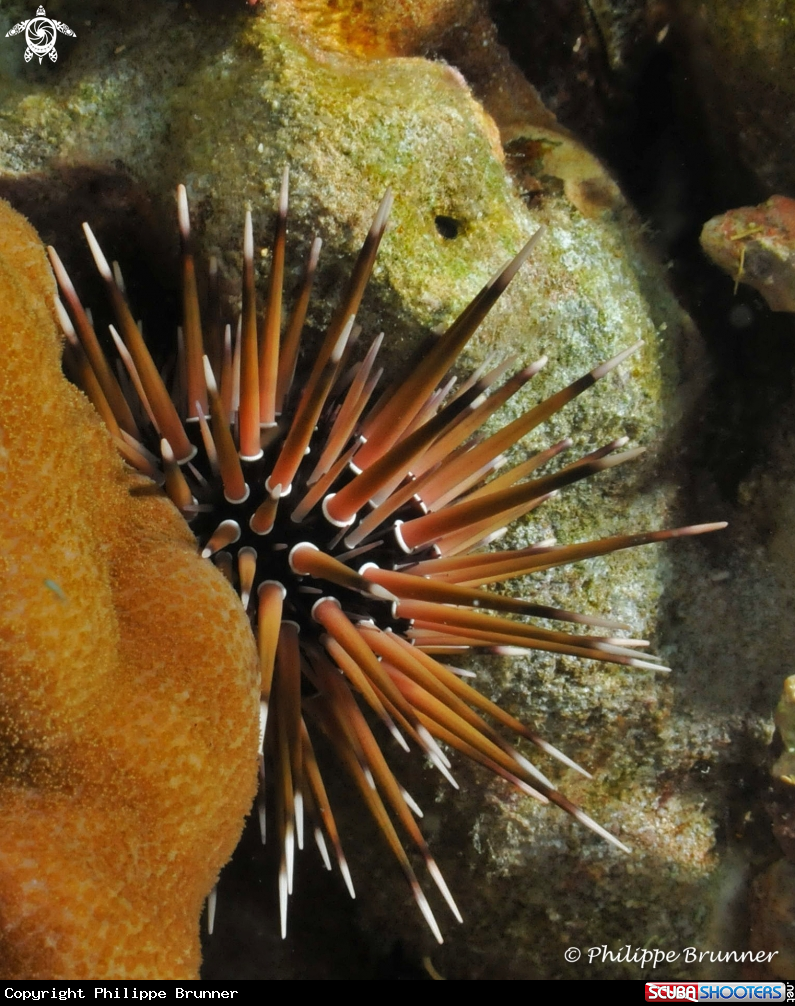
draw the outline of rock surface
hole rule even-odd
[[[525,445],[532,450],[570,434],[583,452],[622,434],[653,448],[643,463],[563,494],[513,537],[516,544],[549,536],[570,542],[626,530],[724,517],[722,512],[694,513],[688,498],[677,499],[680,420],[703,381],[699,340],[666,289],[662,271],[644,253],[636,220],[599,162],[538,113],[503,120],[496,97],[485,113],[456,69],[414,55],[414,41],[376,54],[349,53],[306,39],[280,5],[250,14],[220,14],[158,1],[128,10],[111,3],[71,24],[78,36],[55,68],[29,67],[5,50],[0,102],[2,190],[21,205],[46,207],[38,226],[63,249],[86,215],[124,271],[148,332],[157,330],[160,300],[168,301],[174,243],[172,190],[185,181],[206,255],[218,254],[231,289],[238,273],[242,205],[252,204],[258,243],[266,244],[282,165],[291,164],[290,295],[315,228],[326,245],[310,321],[320,328],[385,186],[397,193],[393,222],[359,320],[369,334],[386,330],[392,365],[404,360],[421,335],[449,320],[539,224],[546,228],[537,253],[472,342],[466,363],[498,350],[529,361],[546,351],[552,362],[503,419],[642,337],[645,346],[625,367],[566,409]],[[676,672],[668,678],[546,657],[480,664],[478,684],[596,774],[590,785],[564,778],[570,792],[635,850],[624,858],[560,814],[530,806],[472,768],[456,767],[463,793],[452,795],[418,764],[395,758],[396,771],[426,812],[425,831],[465,915],[465,927],[444,926],[447,942],[441,952],[432,947],[400,878],[339,778],[331,782],[359,895],[352,924],[372,960],[386,960],[397,944],[413,963],[433,949],[433,963],[447,978],[639,978],[638,965],[587,960],[587,947],[658,944],[668,949],[736,937],[733,904],[749,870],[720,836],[737,773],[762,758],[768,700],[754,672],[733,663],[728,680],[713,687],[722,642],[698,631],[716,607],[732,610],[719,546],[697,542],[662,550],[646,549],[543,575],[523,589],[568,607],[612,613],[659,643]],[[239,899],[220,903],[228,954],[208,950],[207,977],[303,977],[301,952],[336,955],[332,936],[317,937],[316,920],[339,902],[325,892],[301,908],[302,877],[315,869],[309,852],[299,864],[297,926],[286,955],[275,946],[275,883],[272,872],[247,885],[230,881]],[[661,595],[684,634],[658,633]],[[167,296],[152,298],[134,280],[154,271]],[[583,949],[583,961],[571,966],[562,955],[569,944]],[[21,2],[3,11],[9,25],[27,15]],[[505,142],[518,181],[505,169]]]
[[[776,191],[791,195],[795,190],[795,174],[793,170],[793,99],[795,92],[791,71],[792,61],[795,56],[795,6],[791,0],[756,0],[752,3],[730,0],[677,0],[675,7],[688,75],[688,91],[698,99],[713,140],[713,155],[718,162],[722,158],[728,166],[739,165],[755,179],[762,192]]]
[[[701,234],[701,243],[704,250],[713,261],[735,278],[735,284],[745,283],[759,291],[773,311],[795,311],[795,201],[783,196],[774,196],[759,207],[744,207],[732,210],[707,222]]]

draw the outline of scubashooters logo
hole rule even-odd
[[[703,1002],[716,1001],[720,1002],[735,1001],[758,1002],[784,1002],[788,993],[783,982],[705,982],[645,982],[645,1001],[650,1002],[682,1001]]]
[[[75,33],[64,23],[47,17],[44,6],[39,6],[35,17],[17,24],[6,33],[6,37],[14,36],[24,31],[27,45],[24,55],[25,62],[30,62],[34,56],[38,56],[40,65],[45,54],[53,62],[57,61],[57,52],[55,48],[56,37],[58,32],[69,36],[76,37]]]

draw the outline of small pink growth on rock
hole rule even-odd
[[[736,208],[705,223],[700,239],[702,247],[711,260],[735,278],[735,288],[741,281],[758,290],[773,311],[795,311],[795,200],[777,194],[759,206]]]

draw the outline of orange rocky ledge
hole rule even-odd
[[[203,903],[235,845],[256,786],[258,682],[254,641],[238,599],[219,572],[196,554],[195,540],[170,502],[149,481],[128,472],[91,405],[60,373],[61,346],[54,315],[54,284],[39,240],[27,222],[0,201],[0,466],[3,496],[0,543],[0,972],[6,978],[196,978],[200,961],[199,918]]]

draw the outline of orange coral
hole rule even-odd
[[[37,236],[22,218],[0,201],[0,340],[0,459],[4,508],[0,528],[0,967],[6,978],[195,978],[199,963],[198,917],[207,894],[236,843],[255,788],[258,685],[254,641],[239,602],[218,571],[197,556],[194,539],[173,506],[145,480],[131,475],[118,458],[104,427],[83,395],[61,377],[59,340],[53,314],[54,284]]]

